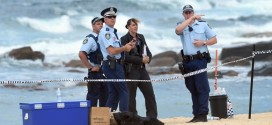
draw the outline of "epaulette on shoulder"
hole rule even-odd
[[[95,38],[96,37],[92,34],[90,34],[85,37],[87,38],[91,37]]]
[[[201,20],[198,21],[201,22],[205,22],[207,21]]]
[[[109,31],[109,28],[106,28],[106,31]]]

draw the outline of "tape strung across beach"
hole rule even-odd
[[[183,79],[186,77],[187,77],[202,73],[203,72],[215,69],[217,67],[219,67],[233,63],[234,63],[246,60],[252,58],[253,58],[257,55],[266,54],[271,54],[272,52],[272,50],[265,50],[261,51],[253,51],[251,56],[250,56],[236,60],[224,63],[220,65],[212,67],[199,70],[185,74],[184,75],[167,78],[161,79],[143,80],[125,79],[68,79],[50,80],[44,80],[26,81],[0,81],[0,84],[19,84],[36,83],[43,83],[68,82],[160,82],[173,80],[178,79]]]

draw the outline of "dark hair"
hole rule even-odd
[[[126,25],[125,26],[128,30],[128,26],[131,25],[132,21],[133,22],[137,24],[141,22],[139,20],[135,18],[132,18],[128,20]]]

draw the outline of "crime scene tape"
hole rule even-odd
[[[68,79],[50,80],[45,80],[21,81],[0,81],[0,84],[17,84],[34,83],[44,83],[61,82],[161,82],[173,80],[180,79],[184,79],[184,78],[199,74],[210,70],[214,70],[217,67],[219,67],[233,63],[234,63],[246,60],[255,57],[255,55],[268,54],[272,53],[272,50],[266,50],[264,51],[253,51],[251,56],[250,56],[236,60],[224,63],[220,65],[208,68],[206,68],[191,72],[183,75],[167,78],[160,79],[144,80],[126,79]]]

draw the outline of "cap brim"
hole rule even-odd
[[[188,9],[184,9],[183,12],[189,11],[194,12],[194,10],[190,8],[186,8]]]
[[[110,16],[116,16],[116,14],[106,14],[105,17]]]
[[[98,21],[100,21],[104,22],[104,18],[97,18],[97,19],[93,21],[93,25],[94,24]]]

